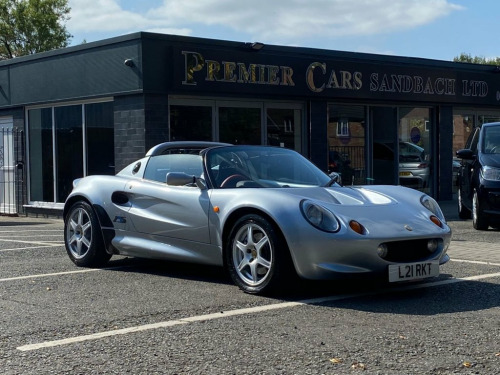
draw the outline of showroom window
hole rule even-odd
[[[64,105],[53,107],[36,108],[28,109],[27,113],[28,125],[28,140],[29,202],[63,203],[72,188],[72,183],[74,179],[93,174],[114,174],[114,137],[113,104],[110,100],[105,102]]]
[[[170,141],[185,140],[216,141],[234,144],[249,144],[256,145],[265,144],[293,149],[299,152],[303,152],[303,104],[299,103],[266,102],[256,101],[185,99],[177,98],[170,98]]]
[[[365,184],[367,175],[366,172],[365,147],[366,142],[365,137],[366,132],[365,125],[365,106],[338,104],[330,104],[328,107],[328,128],[327,128],[329,152],[328,153],[328,168],[329,172],[336,172],[341,175],[342,181],[345,185],[360,184]]]

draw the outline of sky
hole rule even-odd
[[[94,0],[69,0],[70,18],[66,23],[67,30],[72,35],[71,46],[142,31],[245,42],[261,42],[267,44],[317,48],[333,50],[425,58],[450,61],[462,53],[489,58],[500,57],[498,22],[500,11],[500,1],[496,0]]]

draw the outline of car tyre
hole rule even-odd
[[[463,201],[462,190],[459,186],[457,196],[458,214],[460,219],[470,219],[471,217],[471,212],[463,205]]]
[[[293,271],[293,267],[289,251],[284,240],[281,235],[269,221],[259,215],[253,214],[248,214],[237,220],[232,229],[228,238],[225,254],[225,264],[230,275],[235,284],[246,293],[253,294],[267,294],[278,291],[284,291],[286,287],[285,282],[291,286],[297,274]]]
[[[474,188],[472,207],[472,211],[473,227],[477,230],[487,230],[489,225],[488,220],[485,213],[481,210],[481,207],[477,192]]]
[[[77,266],[84,267],[97,267],[105,265],[112,256],[105,251],[104,243],[98,219],[92,207],[87,203],[83,201],[79,201],[72,205],[65,219],[64,237],[66,250],[70,258]]]

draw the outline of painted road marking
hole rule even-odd
[[[37,245],[38,244],[43,246],[44,245],[51,244],[49,245],[54,245],[56,244],[52,241],[33,241],[17,240],[5,239],[1,239],[0,242],[15,242],[20,243],[33,244]]]
[[[203,321],[208,321],[233,316],[237,316],[257,313],[267,311],[294,307],[299,306],[320,304],[342,300],[386,293],[398,292],[407,290],[420,289],[468,281],[475,281],[490,278],[500,277],[500,272],[498,273],[488,274],[462,278],[450,279],[422,284],[417,284],[391,289],[385,289],[378,292],[371,292],[347,295],[323,297],[293,302],[287,302],[234,310],[224,311],[217,313],[196,316],[131,327],[109,331],[105,331],[63,339],[25,345],[16,348],[21,351],[31,351],[46,348],[53,347],[94,340],[102,338],[115,336],[161,328],[165,328],[180,325]]]
[[[94,268],[92,269],[87,269],[71,271],[60,272],[44,274],[29,275],[6,278],[0,279],[0,282],[14,281],[19,280],[24,280],[38,278],[56,276],[83,273],[101,271],[105,269],[100,269]]]
[[[27,247],[17,248],[4,249],[0,249],[0,252],[16,251],[20,250],[39,249],[57,247],[59,247],[64,245],[64,243],[60,243],[62,244],[55,244],[40,246]]]
[[[500,266],[500,263],[495,263],[484,261],[463,260],[459,259],[451,259],[451,261],[461,263],[467,263],[484,265],[495,266]]]
[[[76,274],[83,273],[102,271],[111,270],[116,270],[130,268],[135,267],[132,265],[126,265],[124,266],[111,267],[103,268],[89,268],[71,271],[65,271],[52,273],[42,274],[29,275],[13,277],[0,279],[0,282],[4,282],[20,280],[24,280],[38,278],[57,276]]]

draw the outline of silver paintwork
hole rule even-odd
[[[262,249],[269,245],[267,239],[254,237],[261,229],[257,226],[247,225],[236,234],[237,245],[226,249],[227,237],[235,221],[248,212],[256,213],[268,219],[279,231],[291,256],[295,270],[299,276],[309,279],[334,279],[350,274],[387,274],[389,265],[398,262],[384,260],[377,253],[378,245],[386,242],[435,238],[439,240],[439,249],[418,261],[438,260],[441,265],[449,260],[446,251],[450,242],[451,232],[441,212],[432,213],[419,202],[424,193],[400,186],[312,186],[298,181],[281,182],[271,174],[267,180],[251,181],[240,181],[237,188],[218,188],[216,174],[222,173],[222,168],[214,167],[208,159],[221,150],[238,150],[238,146],[204,143],[199,144],[178,142],[158,145],[143,158],[125,168],[115,176],[91,176],[80,179],[65,203],[65,219],[74,222],[66,236],[77,238],[84,232],[85,221],[78,216],[66,217],[70,208],[75,202],[86,200],[96,209],[108,252],[140,257],[158,258],[224,266],[224,251],[232,252],[238,274],[250,284],[258,284],[266,278],[272,259]],[[178,186],[143,178],[150,158],[194,146],[193,154],[199,154],[204,166],[201,175],[193,177],[199,182]],[[340,230],[334,234],[313,227],[300,211],[300,201],[307,199],[333,212],[340,223]],[[299,164],[303,163],[323,185],[330,178],[297,153],[287,150]],[[366,233],[358,234],[348,227],[350,220],[356,220],[364,226]],[[77,256],[82,250],[77,239],[70,241]],[[438,216],[443,224],[440,228],[429,219],[432,214]],[[281,164],[280,171],[295,168],[298,164],[286,164]],[[176,174],[170,181],[183,182],[182,174]],[[262,150],[285,150],[259,146]],[[247,163],[249,160],[236,160],[236,164]],[[166,179],[167,167],[160,174]]]

